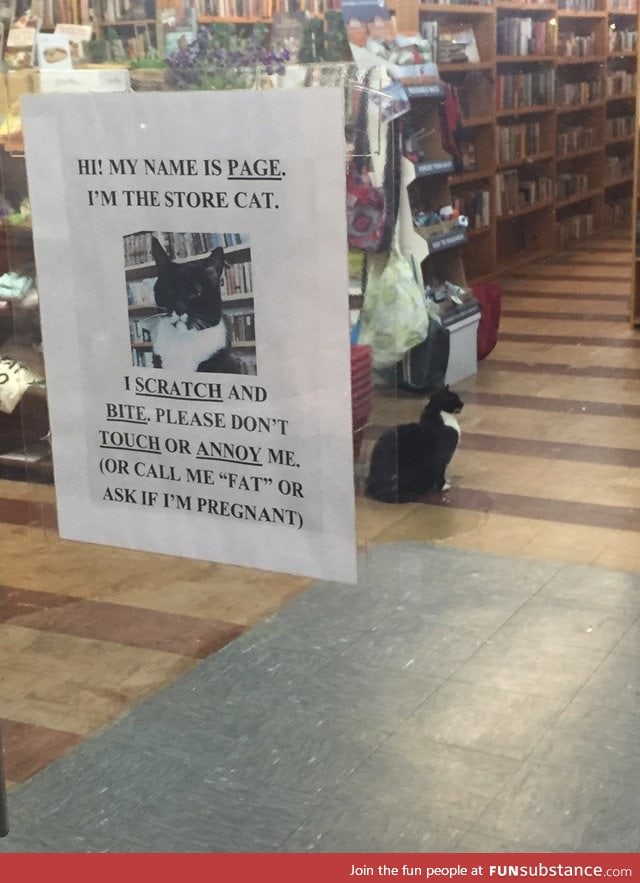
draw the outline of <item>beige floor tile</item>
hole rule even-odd
[[[440,542],[447,542],[473,531],[487,519],[486,513],[421,504],[403,504],[395,508],[405,513],[376,537],[376,543],[405,542],[409,541]]]
[[[181,581],[158,587],[126,587],[116,594],[103,598],[110,602],[213,620],[220,620],[245,625],[253,625],[277,610],[288,600],[301,592],[310,584],[310,580],[277,574],[266,574],[235,568],[240,573],[218,573],[205,583]]]
[[[612,532],[612,540],[596,557],[592,563],[599,566],[636,572],[640,572],[640,537],[637,532],[629,531]]]
[[[526,291],[532,289],[562,294],[564,292],[569,293],[576,293],[576,283],[572,280],[563,279],[535,278],[527,276],[526,278],[503,278],[499,283],[503,290],[503,295],[507,303],[510,292]],[[599,280],[579,279],[580,292],[584,294],[601,294],[605,288],[607,292],[614,294],[629,294],[630,290],[629,273],[628,268],[624,279],[608,282],[603,282]],[[560,268],[556,275],[566,275]]]
[[[0,497],[4,498],[34,501],[51,503],[55,501],[55,491],[53,485],[34,483],[23,481],[18,481],[0,480]]]
[[[534,314],[541,312],[556,314],[572,313],[581,314],[601,314],[603,307],[603,296],[594,294],[588,298],[583,296],[579,301],[563,299],[560,295],[556,298],[540,298],[533,295],[529,296],[512,292],[504,302],[505,310],[516,310]],[[627,304],[623,301],[613,301],[607,307],[609,314],[627,316]],[[552,325],[563,319],[547,318],[544,320]]]
[[[196,664],[195,660],[161,652],[144,650],[103,642],[3,625],[0,629],[0,637],[3,649],[0,653],[0,717],[86,735],[105,723],[145,696],[170,682]],[[20,644],[20,633],[31,633],[29,643],[11,652],[4,649],[7,644]]]
[[[371,500],[365,497],[359,497],[356,502],[356,532],[358,546],[362,548],[380,542],[388,541],[383,538],[389,530],[393,530],[394,526],[405,518],[410,511],[420,510],[420,504],[405,504],[399,505],[387,504]]]
[[[632,507],[640,509],[640,487],[635,487],[634,482],[640,480],[638,468],[565,461],[465,449],[463,440],[452,465],[453,472],[460,476],[456,483],[468,488],[556,500],[564,500],[602,505]]]
[[[439,545],[489,552],[494,554],[517,555],[521,554],[533,535],[541,528],[541,523],[535,520],[488,513],[469,513],[477,516],[475,525],[471,526],[471,519],[469,519],[470,530],[460,531],[441,541]]]
[[[591,347],[585,344],[586,329],[583,329],[583,336],[577,339],[576,343],[556,343],[512,341],[499,340],[490,358],[510,360],[521,362],[547,362],[564,364],[577,367],[638,368],[639,356],[638,350],[631,348],[599,347]],[[546,324],[540,332],[558,335],[562,333],[555,330],[547,331]],[[528,334],[536,333],[529,329]],[[603,336],[601,330],[599,336]]]
[[[523,549],[526,555],[552,560],[561,560],[567,562],[589,564],[593,563],[611,541],[613,532],[607,529],[561,523],[543,523],[542,528]]]
[[[594,275],[603,276],[603,272],[590,265],[584,266],[577,262],[569,270],[559,262],[549,263],[543,262],[534,266],[527,267],[523,272],[528,280],[540,277],[554,277],[568,275],[569,271],[574,278],[592,279]],[[609,279],[630,279],[629,261],[616,262],[608,267],[606,274]],[[608,289],[608,282],[598,282],[603,290]],[[508,284],[515,280],[506,280]]]
[[[511,408],[488,405],[467,406],[463,413],[463,431],[485,433],[491,435],[561,442],[567,444],[588,444],[607,447],[636,449],[638,436],[638,421],[632,418],[589,415],[580,413],[560,415],[554,412],[532,411],[522,408]]]
[[[540,372],[530,374],[505,370],[493,370],[489,361],[486,369],[474,377],[463,381],[455,387],[464,399],[464,390],[483,392],[495,394],[532,396],[545,398],[566,399],[569,403],[577,401],[606,402],[614,404],[624,404],[637,405],[640,401],[640,380],[622,380],[618,378],[588,378]]]
[[[589,313],[595,317],[584,320],[561,320],[545,321],[543,333],[548,334],[565,335],[580,338],[589,338],[598,336],[619,339],[629,339],[629,333],[622,318],[617,322],[602,322],[597,315]],[[526,334],[532,333],[531,320],[528,316],[518,317],[513,317],[503,314],[500,323],[500,330],[504,332]],[[506,310],[509,306],[504,304]]]

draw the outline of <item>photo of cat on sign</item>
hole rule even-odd
[[[167,370],[177,374],[195,372],[243,374],[257,374],[251,254],[248,235],[239,233],[197,233],[141,231],[124,236],[124,261],[132,364],[137,367]]]

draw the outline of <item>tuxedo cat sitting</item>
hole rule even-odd
[[[157,319],[152,335],[154,367],[183,372],[241,373],[241,365],[230,353],[227,327],[223,318],[221,284],[225,266],[224,250],[219,247],[206,256],[184,263],[178,263],[171,260],[157,239],[152,237],[152,253],[157,269],[157,279],[154,289],[156,304],[163,311]]]
[[[376,500],[392,503],[410,502],[431,490],[448,490],[450,486],[444,473],[456,450],[460,436],[460,428],[454,415],[461,412],[464,402],[447,386],[434,393],[425,406],[418,422],[399,425],[388,429],[377,440],[372,453],[366,487],[366,496]]]

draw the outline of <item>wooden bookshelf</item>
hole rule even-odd
[[[443,29],[468,27],[474,31],[478,53],[476,63],[438,64],[441,80],[458,87],[467,133],[482,157],[473,172],[449,178],[454,195],[480,182],[491,191],[490,225],[471,231],[462,252],[466,276],[471,280],[487,277],[557,249],[613,223],[627,223],[636,209],[628,194],[634,155],[637,167],[636,92],[638,10],[636,0],[558,0],[552,3],[509,2],[498,0],[480,5],[421,3],[416,0],[396,0],[398,31],[408,34],[422,33],[423,23],[437,21]],[[505,173],[516,173],[527,189],[532,171],[555,182],[554,196],[501,215],[496,209],[498,189]],[[525,131],[537,127],[538,137],[528,142],[529,148],[505,154],[505,132]],[[640,303],[634,307],[640,325]],[[637,281],[640,288],[640,255]]]

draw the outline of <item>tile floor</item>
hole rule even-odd
[[[0,849],[18,851],[228,852],[475,851],[640,852],[640,734],[639,670],[640,576],[617,571],[409,543],[377,545],[362,556],[359,586],[320,582],[122,718],[77,746],[11,794],[12,832]]]
[[[640,524],[640,338],[625,322],[630,273],[627,238],[611,237],[576,248],[505,280],[500,343],[476,374],[456,387],[467,403],[462,417],[463,439],[453,466],[454,489],[447,495],[396,508],[358,498],[360,584],[355,588],[242,569],[66,542],[56,538],[52,487],[0,481],[0,720],[4,735],[13,830],[1,850],[402,850],[640,850],[638,703]],[[413,418],[421,405],[413,396],[392,397],[379,392],[357,475],[361,477],[369,448],[384,425]]]

